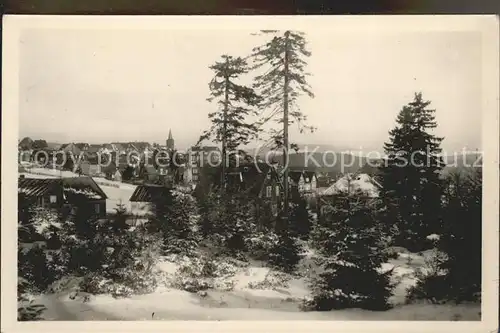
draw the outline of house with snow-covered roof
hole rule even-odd
[[[107,196],[97,183],[90,177],[81,176],[83,177],[55,178],[32,178],[20,177],[18,183],[18,195],[22,195],[26,199],[30,201],[36,206],[43,208],[68,211],[75,207],[81,208],[94,213],[98,217],[102,218],[106,216],[106,202]]]
[[[373,198],[378,197],[381,186],[379,182],[369,175],[364,173],[354,174],[350,173],[341,177],[333,184],[325,190],[318,194],[324,196],[328,196],[335,195],[341,193],[353,193],[359,191],[368,196]]]

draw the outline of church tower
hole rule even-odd
[[[171,130],[169,130],[168,140],[167,138],[166,143],[166,145],[168,150],[174,150],[175,145],[174,144],[174,140],[172,136]]]

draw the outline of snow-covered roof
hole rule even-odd
[[[63,189],[64,194],[80,194],[84,195],[90,199],[107,199],[106,195],[100,187],[95,182],[91,177],[71,177],[69,178],[55,178],[49,179],[27,178],[20,178],[18,184],[18,193],[22,193],[28,196],[33,197],[42,196],[57,190],[59,188]]]
[[[379,193],[379,184],[375,181],[369,175],[365,174],[346,174],[325,190],[320,194],[324,196],[330,195],[334,195],[343,192],[347,192],[349,187],[351,192],[357,191],[361,191],[371,197],[378,197]]]

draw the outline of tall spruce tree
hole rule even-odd
[[[331,198],[328,205],[323,207],[321,216],[311,235],[313,245],[317,250],[321,260],[322,272],[313,281],[312,286],[313,292],[312,307],[317,310],[322,311],[345,308],[362,308],[372,310],[387,310],[390,306],[388,299],[392,295],[393,286],[389,279],[392,271],[380,272],[381,265],[389,259],[382,249],[381,240],[384,233],[378,218],[381,207],[378,199],[370,198],[360,191],[354,191],[350,193],[340,193]]]
[[[209,84],[210,94],[209,101],[215,101],[220,105],[220,109],[209,114],[209,118],[211,122],[211,127],[203,133],[198,142],[210,139],[222,144],[222,182],[225,182],[225,169],[226,165],[227,151],[235,152],[240,146],[248,144],[253,137],[257,135],[258,127],[248,118],[257,115],[257,110],[256,108],[261,100],[252,87],[238,83],[238,79],[243,75],[248,73],[250,69],[246,60],[240,57],[235,57],[227,55],[223,55],[221,60],[210,66],[215,75]]]
[[[266,72],[255,77],[255,86],[259,91],[263,99],[262,106],[270,112],[262,116],[261,123],[275,122],[283,126],[283,130],[270,130],[271,142],[275,143],[275,148],[283,149],[284,155],[284,210],[282,215],[285,222],[288,218],[289,203],[288,199],[289,195],[288,162],[288,154],[290,147],[288,131],[289,125],[294,123],[298,124],[300,131],[309,130],[313,132],[314,128],[306,124],[307,117],[301,112],[298,103],[299,97],[305,94],[313,99],[314,95],[306,79],[310,75],[305,69],[307,64],[306,60],[312,53],[306,49],[307,45],[304,32],[288,31],[264,30],[259,34],[272,36],[270,40],[264,44],[253,49],[252,57],[255,63],[254,69],[262,69]]]
[[[385,200],[390,213],[387,217],[389,223],[395,222],[399,231],[395,242],[413,251],[419,251],[424,249],[426,236],[440,231],[440,216],[442,185],[439,175],[444,163],[439,155],[441,151],[440,144],[443,139],[430,133],[437,125],[435,118],[435,110],[428,108],[431,102],[423,99],[421,93],[416,93],[413,101],[404,106],[397,117],[397,126],[389,132],[389,142],[385,143],[384,148],[387,157],[386,164],[381,166],[382,184],[382,196]]]

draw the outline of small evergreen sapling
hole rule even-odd
[[[297,265],[303,256],[303,250],[301,246],[295,237],[293,237],[289,230],[281,230],[277,232],[278,238],[277,242],[270,250],[269,258],[269,262],[272,266],[276,267],[285,272],[290,273],[295,271]]]
[[[331,205],[328,210],[323,209],[320,220],[312,233],[313,243],[321,257],[323,271],[319,275],[313,282],[313,298],[311,306],[317,310],[322,311],[345,308],[360,308],[372,310],[386,310],[390,308],[388,300],[392,293],[393,286],[390,281],[391,271],[385,272],[380,271],[381,265],[388,260],[379,243],[382,235],[382,230],[376,218],[378,204],[374,199],[365,197],[360,191],[352,194],[341,193],[332,198]]]
[[[292,200],[292,204],[290,218],[290,229],[293,234],[294,235],[299,238],[305,240],[309,238],[309,234],[311,230],[312,224],[312,217],[310,213],[308,208],[307,201],[302,197]]]
[[[197,247],[198,239],[197,235],[194,229],[197,222],[194,218],[196,210],[196,204],[194,200],[191,196],[179,192],[175,192],[167,196],[159,196],[154,199],[154,215],[148,223],[149,230],[155,232],[160,232],[162,236],[164,253],[167,254],[191,253]]]

